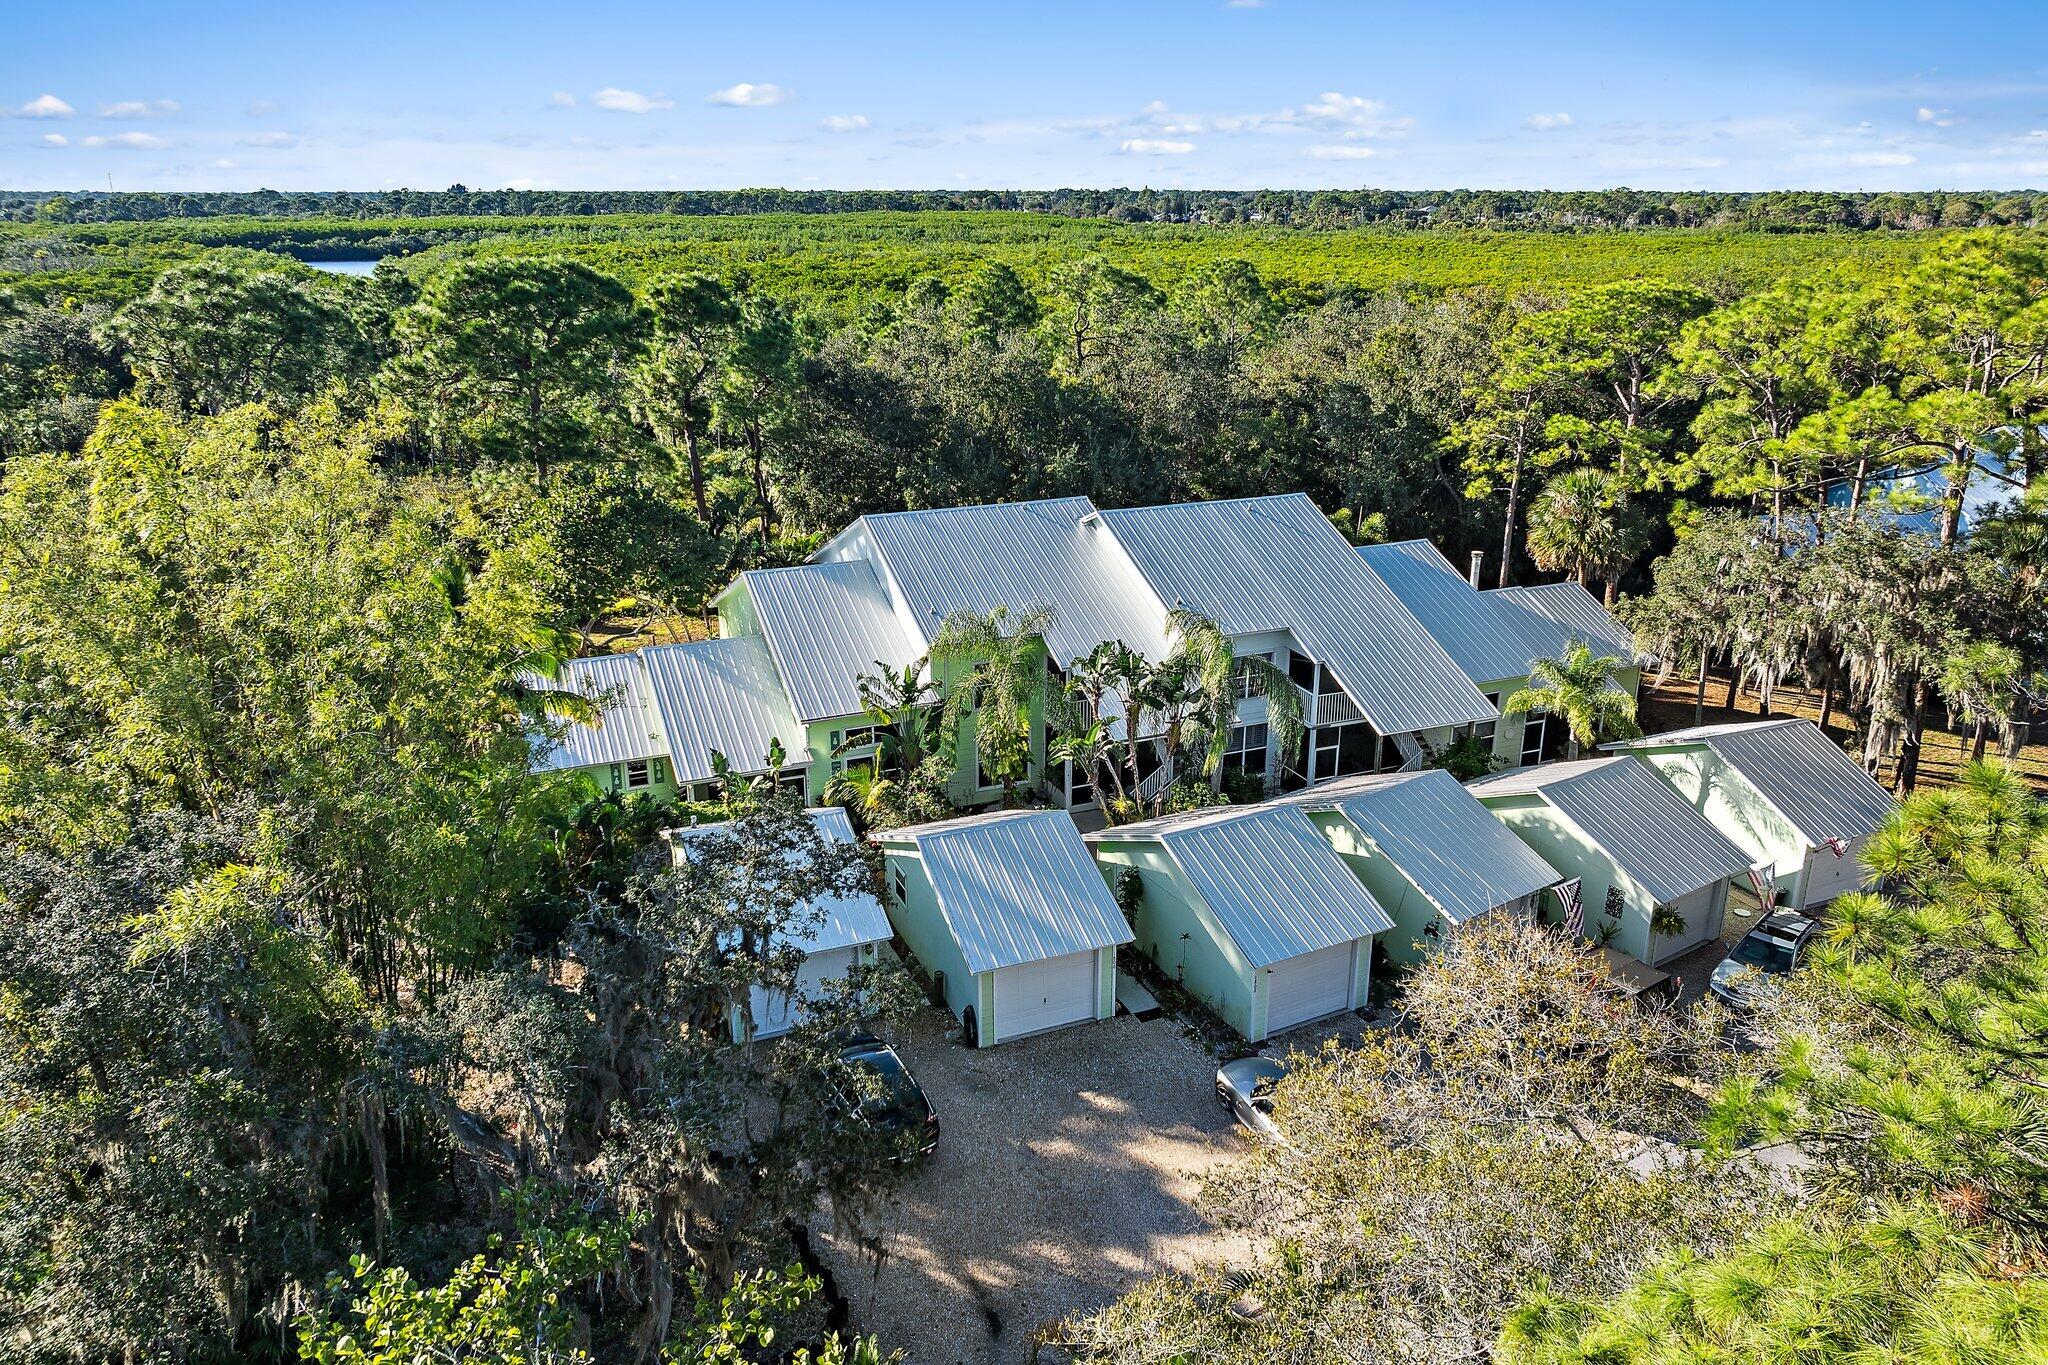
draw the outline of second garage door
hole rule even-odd
[[[1861,888],[1866,874],[1860,862],[1860,855],[1867,840],[1860,839],[1848,844],[1844,854],[1838,856],[1825,846],[1810,853],[1804,901],[1804,907],[1811,908],[1824,904],[1838,896]]]
[[[1268,969],[1267,1031],[1268,1035],[1349,1007],[1354,944],[1346,943],[1289,959]]]
[[[995,1038],[997,1042],[1094,1018],[1096,1012],[1097,972],[1095,951],[1089,951],[1002,968],[994,973]]]
[[[1725,884],[1716,883],[1699,889],[1669,904],[1668,908],[1684,921],[1685,927],[1682,932],[1668,936],[1652,935],[1651,958],[1654,963],[1664,962],[1715,937],[1722,929],[1722,919],[1717,910],[1723,902]]]

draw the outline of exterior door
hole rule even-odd
[[[998,969],[994,974],[995,1041],[999,1042],[1095,1018],[1097,985],[1096,952],[1089,951]]]
[[[1349,1008],[1354,944],[1344,943],[1284,961],[1268,969],[1268,1002],[1266,1031],[1268,1035]]]
[[[1651,936],[1651,962],[1661,963],[1713,938],[1720,932],[1727,883],[1721,882],[1702,888],[1670,903],[1669,908],[1684,918],[1685,924],[1684,932],[1669,936]]]
[[[814,953],[808,956],[800,969],[796,991],[792,994],[766,991],[758,987],[752,989],[751,1002],[756,1038],[772,1037],[787,1032],[801,1017],[802,1001],[817,994],[822,983],[829,980],[846,977],[852,965],[855,948],[846,947]]]

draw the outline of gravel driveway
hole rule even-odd
[[[1104,1305],[1153,1273],[1244,1256],[1244,1242],[1214,1231],[1191,1207],[1200,1173],[1241,1153],[1243,1140],[1213,1101],[1214,1060],[1188,1041],[1172,1018],[1117,1017],[974,1052],[945,1037],[947,1018],[931,1010],[906,1029],[896,1045],[940,1115],[943,1136],[935,1155],[910,1179],[880,1219],[881,1267],[833,1233],[823,1215],[813,1223],[816,1241],[850,1303],[858,1327],[922,1365],[1026,1361],[1041,1326]]]

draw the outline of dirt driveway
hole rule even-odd
[[[944,1036],[945,1018],[932,1011],[907,1030],[897,1046],[941,1117],[940,1149],[907,1183],[880,1221],[880,1268],[817,1219],[813,1233],[862,1330],[906,1351],[913,1365],[978,1365],[1029,1360],[1034,1335],[1044,1324],[1102,1306],[1154,1273],[1245,1255],[1241,1240],[1215,1232],[1192,1206],[1200,1173],[1243,1151],[1243,1141],[1213,1101],[1214,1060],[1189,1041],[1173,1019],[1120,1017],[973,1052]]]

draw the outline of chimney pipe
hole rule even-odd
[[[1469,563],[1468,580],[1474,589],[1478,589],[1481,584],[1482,574],[1485,555],[1483,550],[1476,550],[1471,553]]]

